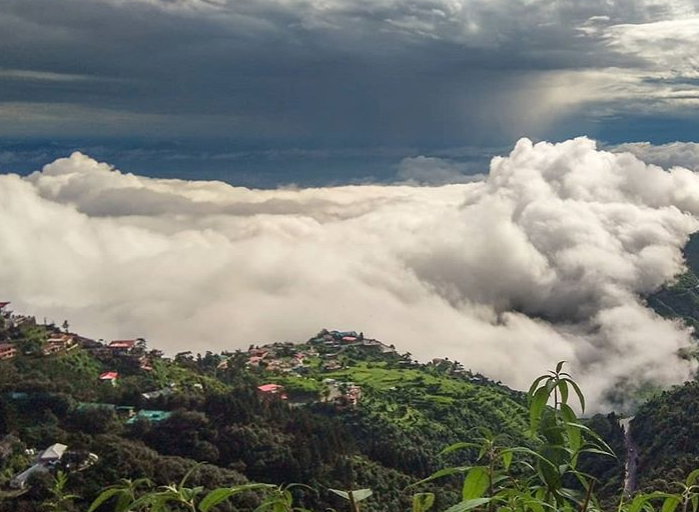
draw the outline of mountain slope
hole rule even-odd
[[[196,461],[209,464],[194,474],[194,481],[210,487],[250,480],[275,483],[304,482],[321,491],[301,497],[301,502],[317,510],[339,506],[326,487],[345,488],[371,487],[377,495],[366,502],[365,511],[408,508],[407,495],[400,490],[451,462],[468,462],[474,454],[466,452],[445,458],[438,454],[449,443],[470,439],[478,427],[506,433],[513,444],[524,444],[527,416],[523,395],[468,371],[457,363],[443,359],[422,365],[373,339],[336,340],[327,330],[302,344],[275,343],[234,353],[197,356],[185,353],[169,359],[141,344],[139,348],[127,353],[66,333],[53,326],[36,326],[30,322],[25,328],[1,331],[0,335],[21,349],[15,357],[0,362],[0,442],[9,447],[0,464],[0,487],[27,464],[24,448],[42,448],[58,442],[74,450],[94,452],[101,458],[93,467],[69,476],[70,490],[81,496],[80,507],[95,497],[99,489],[123,478],[149,477],[161,485],[179,479]],[[35,510],[50,482],[38,479],[28,492],[12,499],[0,489],[3,511]],[[453,502],[458,493],[455,479],[441,485],[440,502]],[[74,336],[77,341],[56,352],[47,351],[53,340]],[[282,385],[287,399],[260,391]],[[255,508],[254,495],[236,506],[240,511]],[[362,395],[354,404],[347,401],[348,386]],[[119,375],[113,383],[100,379],[110,373]]]
[[[648,305],[661,315],[665,317],[682,319],[689,325],[695,328],[695,332],[699,334],[699,234],[695,233],[690,239],[683,251],[687,265],[687,271],[679,277],[673,285],[665,287],[647,298]]]

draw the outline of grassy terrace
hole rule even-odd
[[[429,426],[437,430],[454,427],[457,422],[466,421],[472,425],[502,425],[502,432],[522,432],[525,428],[526,408],[507,393],[495,386],[476,385],[464,379],[431,373],[425,370],[387,368],[385,363],[370,363],[362,362],[350,368],[322,375],[340,380],[352,381],[362,386],[365,394],[362,405],[382,415],[406,428]]]

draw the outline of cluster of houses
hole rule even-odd
[[[132,366],[148,372],[152,371],[153,360],[162,356],[162,352],[155,350],[147,351],[147,345],[145,339],[141,338],[131,339],[114,340],[105,345],[100,341],[92,341],[89,347],[85,347],[93,356],[103,361],[108,361],[115,357],[127,362]]]
[[[250,347],[247,352],[246,368],[263,370],[270,373],[303,375],[309,372],[311,360],[319,361],[318,366],[321,370],[330,372],[343,369],[336,356],[349,347],[361,347],[378,351],[384,354],[396,353],[395,347],[353,331],[324,330],[306,344],[300,345],[289,342],[279,342]],[[41,354],[45,356],[69,352],[80,347],[108,365],[117,358],[145,371],[151,371],[154,360],[163,354],[158,351],[147,352],[145,339],[114,340],[108,343],[88,339],[68,332],[66,323],[63,332],[54,330],[42,346]],[[361,398],[361,388],[351,383],[339,383],[326,379],[320,401],[332,402],[339,406],[356,406]],[[284,400],[289,398],[281,385],[267,384],[257,388],[261,396]],[[9,302],[0,302],[0,313],[8,324],[26,321],[30,318],[12,314],[8,309]],[[99,381],[115,387],[121,377],[118,371],[112,369],[99,374]],[[0,360],[14,358],[19,351],[14,343],[0,343]],[[170,386],[162,389],[143,394],[144,399],[152,399],[170,394],[174,391]],[[229,360],[223,355],[218,369],[227,369]]]
[[[152,371],[152,361],[157,355],[145,353],[145,343],[143,339],[125,340],[115,340],[106,345],[100,342],[83,338],[74,334],[56,332],[51,334],[42,346],[41,355],[46,356],[61,353],[67,353],[79,347],[84,348],[100,360],[111,360],[111,358],[116,357],[130,361],[135,366],[145,371]],[[0,360],[12,359],[18,355],[17,345],[13,343],[0,343]],[[100,381],[116,385],[119,375],[118,371],[106,371],[99,376]]]
[[[52,333],[42,347],[42,355],[49,355],[61,352],[68,352],[78,347],[77,336],[69,333]]]
[[[314,338],[310,340],[311,345],[322,346],[331,349],[342,349],[349,346],[359,346],[374,349],[386,354],[397,353],[396,349],[394,345],[388,345],[376,339],[366,338],[363,333],[354,331],[323,330]]]
[[[59,469],[65,471],[81,471],[91,466],[97,462],[98,456],[93,453],[76,451],[72,452],[67,450],[67,446],[59,443],[55,443],[36,455],[31,464],[28,468],[12,477],[9,483],[11,488],[16,489],[24,489],[32,475],[39,473],[52,473]]]
[[[277,342],[264,345],[260,347],[251,346],[248,350],[247,355],[246,367],[251,368],[263,368],[268,372],[284,374],[294,373],[301,374],[306,373],[310,368],[307,362],[310,358],[318,357],[318,352],[314,350],[302,350],[299,346],[289,342]]]
[[[396,349],[394,345],[388,345],[378,340],[364,337],[363,333],[358,333],[354,331],[323,330],[307,344],[298,345],[290,342],[277,342],[259,346],[252,346],[248,349],[246,367],[251,368],[263,368],[269,372],[283,374],[293,373],[304,374],[309,370],[308,360],[319,357],[321,370],[329,371],[341,370],[342,366],[336,359],[339,354],[349,347],[358,347],[377,351],[383,354],[396,354]],[[227,361],[223,361],[219,367],[223,368],[227,367]]]
[[[144,339],[115,340],[106,345],[102,342],[83,337],[73,333],[67,332],[67,322],[64,326],[65,332],[55,329],[49,333],[48,337],[41,346],[41,355],[46,356],[62,353],[67,353],[79,347],[87,350],[99,359],[121,357],[131,360],[143,370],[152,371],[152,360],[156,351],[146,354],[146,345]],[[18,315],[9,310],[10,302],[0,302],[0,316],[3,321],[2,325],[6,331],[26,323],[36,324],[34,317]],[[0,360],[12,359],[19,354],[17,343],[7,342],[0,342]],[[118,377],[117,372],[107,372],[99,377],[102,380],[114,383]]]
[[[153,359],[161,355],[156,351],[146,352],[146,343],[144,339],[140,338],[139,339],[119,340],[114,340],[106,345],[100,342],[93,342],[87,349],[92,355],[104,362],[111,362],[114,357],[127,362],[133,367],[148,372],[152,371]],[[112,385],[116,385],[120,376],[117,371],[112,370],[101,373],[98,380]]]
[[[259,346],[252,346],[248,349],[246,365],[249,368],[261,368],[268,372],[276,374],[305,374],[311,369],[311,362],[322,371],[330,372],[340,370],[344,367],[338,360],[338,355],[349,347],[358,347],[377,351],[382,354],[393,354],[397,352],[393,345],[388,345],[378,340],[364,337],[363,333],[353,331],[323,330],[306,344],[299,345],[287,342],[280,342]],[[352,382],[344,382],[329,378],[322,380],[321,392],[318,400],[323,403],[332,403],[338,408],[355,407],[361,402],[362,390],[360,386]],[[289,400],[284,387],[278,384],[269,383],[258,387],[258,393],[265,399]]]
[[[321,403],[332,404],[338,409],[353,408],[359,404],[362,396],[362,387],[351,382],[342,382],[328,378],[323,380],[323,387],[318,399]],[[282,385],[274,383],[269,383],[257,387],[259,396],[266,401],[276,401],[274,400],[288,401],[289,397],[285,389]],[[302,405],[309,402],[298,402],[297,405]]]

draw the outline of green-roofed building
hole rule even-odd
[[[151,422],[156,423],[164,420],[170,417],[173,414],[169,411],[153,410],[140,410],[137,414],[129,419],[126,423],[129,424],[133,424],[139,419],[146,419]]]

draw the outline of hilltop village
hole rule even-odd
[[[324,329],[305,342],[278,341],[220,353],[193,354],[185,351],[168,358],[162,351],[150,348],[144,338],[106,340],[89,338],[72,331],[69,324],[40,323],[33,317],[14,312],[10,302],[0,302],[0,413],[5,410],[5,419],[0,415],[0,497],[21,497],[43,478],[55,478],[60,474],[89,473],[91,468],[115,463],[99,447],[81,440],[81,436],[60,434],[65,427],[92,434],[119,432],[121,436],[148,439],[159,428],[165,431],[192,411],[205,406],[214,397],[230,394],[269,411],[306,409],[327,417],[358,413],[368,404],[367,416],[383,409],[404,423],[418,422],[417,411],[406,405],[389,405],[414,400],[414,390],[428,384],[425,374],[444,375],[470,384],[498,385],[468,371],[459,363],[440,358],[424,365],[413,360],[410,354],[400,354],[394,345],[367,336],[362,332]],[[215,459],[206,451],[221,452],[207,441],[193,445],[194,458]],[[200,429],[192,434],[200,437]]]

